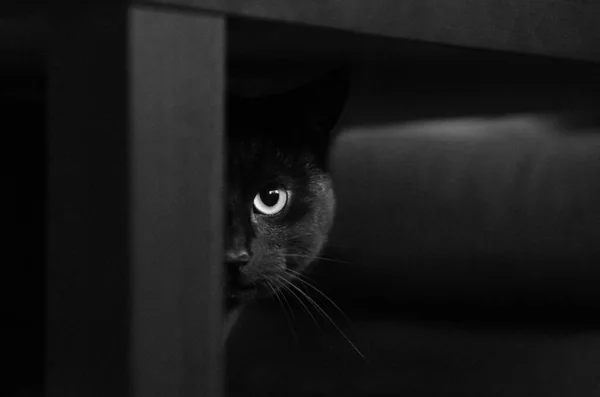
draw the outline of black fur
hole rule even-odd
[[[289,93],[262,98],[247,99],[230,97],[228,101],[228,163],[227,220],[225,241],[226,255],[226,284],[225,289],[227,308],[231,309],[256,297],[267,295],[295,278],[294,272],[303,272],[317,256],[326,240],[333,219],[334,199],[326,167],[330,133],[340,115],[347,92],[347,81],[343,73],[335,72]],[[277,215],[263,215],[253,207],[254,198],[265,186],[278,186],[290,192],[289,204]],[[241,253],[249,255],[239,262]]]

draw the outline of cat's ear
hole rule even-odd
[[[345,69],[339,69],[328,73],[313,80],[305,85],[294,90],[289,93],[292,103],[291,107],[295,113],[295,120],[306,133],[322,133],[329,134],[335,126],[343,111],[349,91],[349,76]]]
[[[227,106],[228,114],[227,118],[229,135],[253,133],[261,135],[288,147],[298,149],[304,148],[315,154],[319,163],[324,167],[327,162],[326,157],[331,139],[331,134],[343,111],[349,90],[349,75],[345,69],[336,69],[306,82],[300,86],[282,93],[256,97],[250,97],[229,92]]]
[[[290,133],[295,135],[292,140],[300,139],[303,145],[308,145],[317,158],[318,162],[324,167],[327,163],[327,155],[332,137],[332,132],[340,118],[345,106],[350,84],[350,80],[347,71],[343,69],[339,69],[321,76],[302,86],[293,90],[279,98],[281,106],[285,106],[287,111],[282,112],[289,121],[292,128]]]
[[[275,94],[258,96],[244,95],[231,90],[228,94],[228,109],[231,115],[239,116],[230,121],[251,122],[257,125],[261,124],[270,131],[281,131],[300,130],[305,133],[329,133],[335,126],[343,110],[349,90],[349,77],[346,69],[337,69],[310,79],[299,86]]]

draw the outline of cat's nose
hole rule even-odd
[[[250,259],[250,255],[246,249],[239,249],[235,250],[227,250],[225,254],[225,262],[231,267],[240,267],[248,263]]]
[[[243,288],[243,284],[241,279],[242,268],[250,261],[250,256],[248,252],[244,249],[240,249],[238,250],[227,250],[225,253],[225,281],[229,284],[230,288],[238,289]]]

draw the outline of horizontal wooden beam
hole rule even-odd
[[[152,0],[143,2],[211,11],[236,16],[290,22],[300,24],[327,27],[390,37],[439,43],[477,48],[482,48],[569,58],[600,61],[600,3],[595,1],[547,0],[516,1],[512,0],[482,0],[478,1],[462,0],[377,0],[347,0],[343,1],[325,0],[282,0],[267,2],[259,0]]]

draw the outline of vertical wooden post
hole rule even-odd
[[[50,64],[47,247],[47,339],[46,396],[218,396],[222,394],[221,361],[221,300],[220,285],[223,154],[224,18],[126,5],[73,5],[54,12]]]

